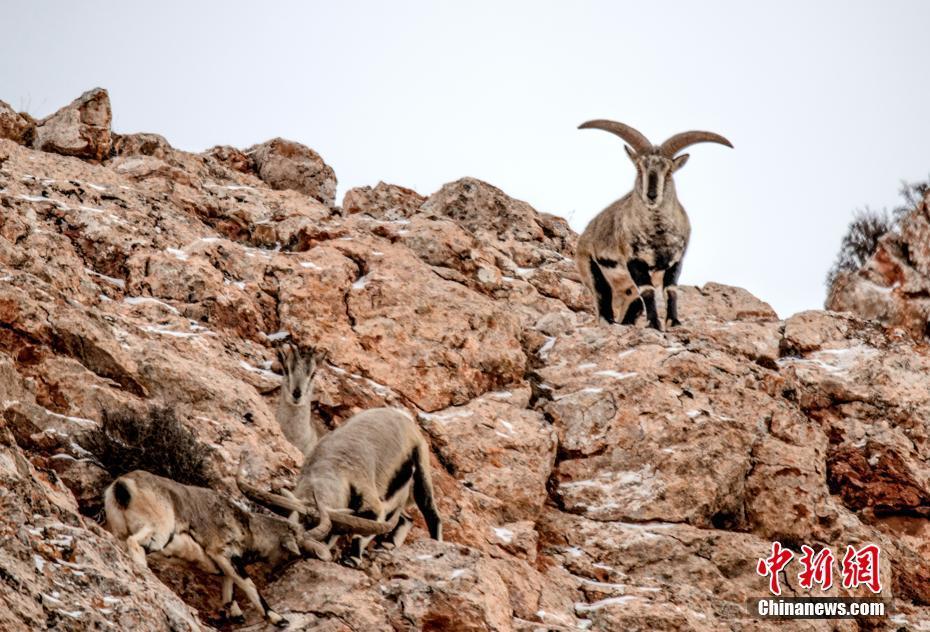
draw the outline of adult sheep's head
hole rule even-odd
[[[676,134],[658,146],[653,145],[645,136],[636,129],[622,123],[601,119],[584,122],[578,129],[601,129],[617,135],[628,143],[624,148],[637,169],[637,177],[634,187],[634,191],[648,208],[658,208],[662,205],[671,186],[671,175],[688,161],[689,154],[675,155],[686,147],[701,142],[712,142],[732,147],[731,143],[723,136],[711,132],[701,131],[692,131]]]

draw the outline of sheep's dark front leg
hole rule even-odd
[[[655,291],[649,271],[649,265],[644,261],[640,259],[633,259],[626,264],[631,277],[638,288],[650,327],[661,331],[661,326],[659,320],[656,307],[655,296]],[[636,303],[634,302],[628,310],[628,314]]]
[[[677,302],[677,284],[681,269],[681,261],[678,261],[664,272],[663,281],[663,286],[666,297],[666,323],[672,327],[680,326],[681,323],[678,317]]]

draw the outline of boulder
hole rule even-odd
[[[20,144],[26,144],[30,140],[35,128],[35,123],[31,118],[18,113],[10,107],[7,103],[0,101],[0,138],[8,139]]]
[[[305,194],[329,206],[334,204],[337,183],[334,171],[315,151],[299,143],[281,138],[277,138],[252,147],[245,152],[254,162],[258,176],[273,189],[291,189]]]
[[[35,149],[69,156],[100,161],[109,155],[111,148],[111,135],[110,126],[112,117],[108,92],[100,87],[83,94],[70,104],[38,122],[32,144]]]

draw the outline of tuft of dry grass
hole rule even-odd
[[[129,409],[105,412],[100,426],[83,434],[77,441],[82,447],[93,454],[100,464],[114,478],[131,471],[139,469],[169,478],[184,484],[209,486],[211,479],[208,464],[212,449],[202,443],[180,421],[172,408],[164,406],[152,406],[144,415]]]

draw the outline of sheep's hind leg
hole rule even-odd
[[[649,265],[644,261],[640,259],[632,259],[627,264],[628,270],[639,291],[650,327],[661,331],[662,329],[657,313],[655,297],[655,291],[649,271]]]

